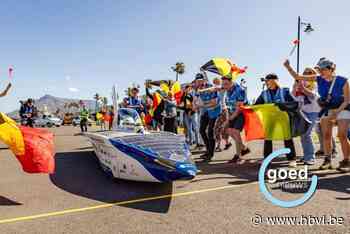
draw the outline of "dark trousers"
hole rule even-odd
[[[209,118],[208,113],[206,113],[202,115],[200,121],[200,133],[203,140],[206,146],[208,157],[211,158],[214,156],[215,147],[214,128],[216,120],[216,118],[212,119]]]
[[[164,118],[164,131],[172,132],[176,134],[177,134],[177,118],[175,117],[171,117],[173,118]]]
[[[294,160],[296,159],[296,155],[294,143],[292,139],[290,140],[285,140],[284,143],[285,147],[290,149],[291,151],[292,152],[288,154],[287,157],[288,160]],[[264,143],[264,158],[268,157],[272,152],[273,148],[273,145],[271,140],[265,140]]]
[[[80,124],[81,132],[87,132],[87,120],[85,119],[81,119]]]

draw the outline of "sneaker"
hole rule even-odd
[[[324,155],[324,151],[318,150],[315,154],[315,156],[319,157]]]
[[[217,146],[215,150],[215,152],[222,152],[222,150],[220,146]]]
[[[241,156],[244,156],[250,153],[251,152],[249,148],[247,146],[247,148],[241,151]]]
[[[230,163],[237,163],[240,159],[239,155],[235,154],[233,158],[228,162]]]
[[[297,164],[298,163],[304,164],[305,162],[304,158],[299,158],[301,159],[297,160]]]
[[[344,172],[347,173],[345,172],[350,172],[350,161],[348,160],[344,160],[340,162],[339,161],[339,166],[337,168],[338,171]]]
[[[297,166],[297,161],[295,160],[291,160],[293,161],[289,161],[288,167],[291,168],[296,168]]]
[[[232,143],[229,143],[225,145],[224,150],[228,150],[232,145]]]
[[[304,161],[304,165],[306,165],[311,166],[315,164],[315,160],[311,159],[311,160]]]
[[[329,157],[326,157],[323,163],[320,167],[319,170],[327,170],[332,169],[331,160],[332,159],[328,156]]]

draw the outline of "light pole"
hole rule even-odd
[[[314,30],[311,25],[310,23],[306,23],[301,21],[301,17],[299,15],[298,20],[298,36],[297,53],[297,72],[299,75],[300,61],[300,50],[301,34],[301,26],[305,26],[304,31],[306,33],[310,33]]]

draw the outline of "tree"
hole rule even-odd
[[[173,65],[171,68],[175,73],[176,71],[176,80],[177,82],[179,77],[177,76],[184,74],[185,72],[185,64],[182,62],[177,62],[174,67]]]

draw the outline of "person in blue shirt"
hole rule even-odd
[[[207,152],[202,156],[205,162],[209,162],[213,158],[215,150],[215,146],[216,144],[214,134],[214,128],[216,120],[221,112],[221,107],[220,103],[219,94],[217,90],[212,85],[208,83],[208,79],[201,73],[196,74],[196,81],[198,89],[198,94],[201,104],[199,105],[201,109],[200,128],[200,133],[205,144]]]
[[[135,109],[141,116],[141,114],[144,110],[144,105],[141,98],[139,96],[139,89],[135,87],[133,88],[132,88],[130,97],[127,97],[126,101],[127,107],[128,108],[130,108]]]
[[[280,103],[291,102],[295,102],[295,99],[292,97],[288,88],[281,88],[278,83],[278,76],[272,72],[265,77],[265,82],[267,89],[263,90],[262,92],[254,104]],[[285,147],[290,149],[292,151],[286,156],[289,161],[289,167],[297,167],[296,158],[296,153],[294,144],[293,139],[289,140],[285,140],[284,143]],[[264,158],[268,157],[272,153],[273,147],[271,140],[264,140]]]
[[[323,140],[325,159],[320,169],[325,170],[332,168],[331,160],[332,148],[332,136],[334,123],[336,123],[338,127],[338,136],[340,141],[344,159],[339,164],[338,170],[344,172],[350,172],[350,145],[347,137],[350,123],[350,108],[349,104],[350,100],[350,90],[347,78],[335,74],[336,64],[327,58],[321,58],[316,65],[319,75],[298,75],[290,65],[288,60],[284,61],[284,65],[288,71],[295,80],[316,81],[318,86],[318,93],[320,97],[319,103],[322,109],[320,113],[321,121],[321,127],[323,136]]]
[[[244,125],[244,117],[239,108],[241,105],[245,104],[246,97],[246,93],[245,89],[231,79],[226,77],[222,77],[222,86],[226,91],[225,102],[228,112],[228,119],[227,123],[226,123],[228,127],[227,131],[230,136],[235,140],[236,146],[236,153],[233,158],[230,162],[235,163],[239,161],[241,157],[249,153],[250,153],[250,149],[244,145],[241,135]]]

